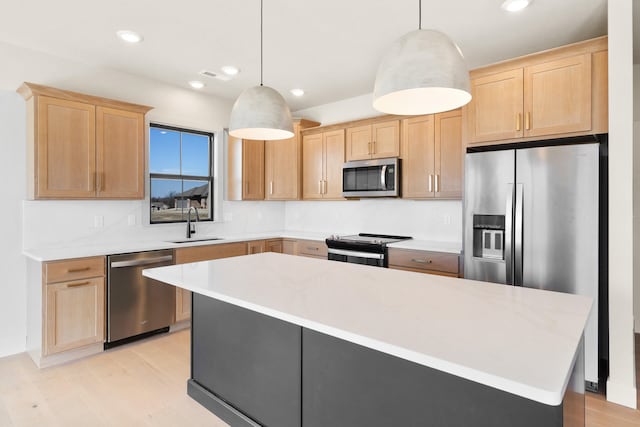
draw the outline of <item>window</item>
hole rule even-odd
[[[213,220],[212,170],[213,156],[212,152],[213,140],[213,134],[209,133],[154,124],[150,125],[149,153],[150,191],[150,223],[166,223],[186,221],[189,208],[196,207],[200,220]]]

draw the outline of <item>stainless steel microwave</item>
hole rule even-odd
[[[365,160],[346,162],[343,166],[343,198],[356,197],[360,198],[365,197],[398,197],[400,194],[400,160],[397,158],[386,158],[382,159]]]

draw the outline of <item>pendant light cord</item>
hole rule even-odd
[[[421,8],[422,4],[422,0],[419,0],[419,28],[421,31],[422,27],[421,22],[422,15]]]
[[[261,0],[260,19],[261,20],[260,27],[260,86],[263,86],[263,0]]]

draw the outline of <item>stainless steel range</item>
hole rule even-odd
[[[361,264],[382,267],[388,267],[388,252],[387,245],[393,243],[405,240],[411,239],[411,237],[405,236],[396,236],[361,233],[357,235],[340,236],[334,235],[326,239],[326,243],[328,248],[328,259],[336,261]]]

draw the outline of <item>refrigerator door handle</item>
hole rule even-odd
[[[507,205],[505,210],[504,237],[504,256],[505,266],[507,270],[506,281],[506,285],[513,285],[513,246],[512,242],[513,236],[513,184],[507,184]]]
[[[513,182],[506,185],[508,190],[507,194],[505,214],[505,233],[504,253],[506,272],[506,285],[513,285],[513,264],[512,260],[513,255],[512,250],[513,226],[513,210],[514,188]]]
[[[514,233],[514,285],[519,286],[523,286],[523,184],[516,184],[515,218]]]

